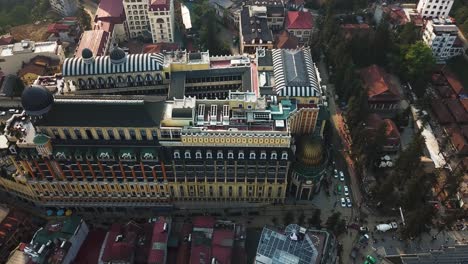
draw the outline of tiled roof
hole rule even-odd
[[[103,30],[87,30],[89,31],[84,31],[82,35],[75,53],[75,58],[80,58],[82,53],[82,50],[86,48],[91,50],[92,51],[94,56],[102,56],[103,49],[107,42],[110,33]]]
[[[101,0],[99,3],[98,9],[97,9],[95,17],[96,20],[102,18],[119,18],[123,15],[125,11],[124,10],[123,1],[107,0]]]
[[[296,49],[298,46],[298,38],[284,30],[277,36],[275,42],[276,48],[281,49]]]
[[[446,99],[445,101],[449,110],[452,114],[454,117],[456,122],[459,123],[468,123],[468,113],[465,109],[461,103],[458,99]]]
[[[458,95],[464,92],[464,88],[462,84],[459,80],[451,71],[444,69],[443,72],[444,75],[451,88],[452,88],[457,95]]]
[[[125,225],[114,224],[106,236],[106,239],[102,255],[101,260],[105,262],[130,262],[130,261],[135,250],[138,239],[142,232],[143,228],[135,223],[130,222]]]
[[[288,11],[286,17],[285,28],[286,30],[293,29],[312,29],[313,27],[313,19],[311,13],[307,11]]]
[[[0,45],[7,45],[12,44],[14,40],[13,36],[9,35],[5,35],[7,36],[0,36]]]
[[[368,90],[368,96],[371,101],[375,97],[379,96],[384,95],[389,99],[400,99],[400,93],[395,83],[391,79],[389,74],[385,72],[385,70],[375,64],[361,70],[360,74],[365,86]]]
[[[446,106],[442,101],[443,100],[432,100],[431,103],[431,108],[434,113],[436,116],[438,121],[442,124],[446,124],[451,123],[455,121],[453,117],[448,110]]]

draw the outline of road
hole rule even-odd
[[[91,21],[91,26],[95,25],[94,24],[94,20],[96,11],[98,7],[98,4],[92,0],[84,0],[83,2],[82,0],[82,5],[85,11],[90,15]]]

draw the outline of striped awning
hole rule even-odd
[[[102,56],[96,57],[93,63],[87,64],[84,62],[82,58],[66,58],[63,64],[62,71],[64,77],[71,76],[96,75],[105,74],[127,73],[140,72],[161,71],[164,63],[164,55],[159,53],[151,53],[149,54],[129,54],[126,58],[126,62],[119,64],[112,64],[109,56]]]
[[[273,70],[275,81],[275,91],[279,96],[308,97],[320,96],[319,87],[311,55],[310,50],[305,48],[293,50],[276,49],[272,50]]]

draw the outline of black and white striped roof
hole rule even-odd
[[[119,64],[112,64],[109,56],[99,56],[94,59],[94,62],[88,64],[81,58],[68,58],[64,60],[62,71],[64,77],[71,76],[97,75],[138,72],[157,71],[161,71],[164,63],[164,55],[160,53],[151,53],[147,54],[127,54],[125,63]]]
[[[315,72],[311,54],[309,49],[302,48],[291,50],[283,49],[275,49],[272,51],[274,76],[275,80],[275,91],[280,96],[305,97],[311,97],[320,96],[319,86]]]

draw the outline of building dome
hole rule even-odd
[[[91,50],[87,48],[84,48],[82,51],[81,55],[83,59],[89,59],[93,57],[93,54]]]
[[[116,47],[114,48],[113,48],[109,55],[110,57],[111,62],[114,64],[120,64],[124,62],[125,62],[126,58],[126,54],[121,48],[117,47]]]
[[[298,158],[303,164],[309,166],[313,166],[320,165],[323,159],[323,146],[321,140],[317,138],[309,137],[304,137],[299,140]]]
[[[33,85],[24,89],[21,98],[22,105],[27,114],[33,116],[39,116],[47,113],[50,109],[54,101],[54,98],[51,92],[44,87],[39,85]]]

